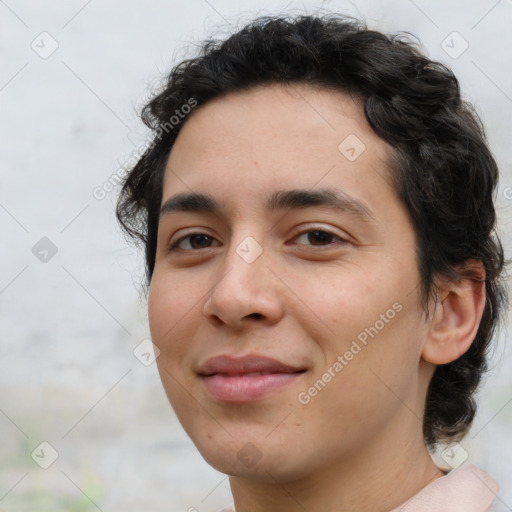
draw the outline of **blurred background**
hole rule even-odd
[[[0,174],[0,224],[2,234],[0,284],[0,512],[177,511],[215,512],[232,502],[227,477],[207,465],[182,430],[165,397],[146,341],[149,334],[144,296],[139,286],[143,279],[142,257],[124,241],[113,212],[118,190],[112,183],[148,139],[137,112],[173,64],[195,53],[195,44],[210,34],[225,35],[259,14],[310,13],[322,8],[364,18],[371,27],[387,31],[408,31],[418,36],[429,56],[450,66],[460,80],[466,99],[474,103],[486,126],[489,140],[502,172],[498,201],[501,235],[510,256],[512,216],[511,130],[512,126],[511,0],[483,0],[469,3],[462,0],[309,1],[159,0],[82,0],[50,1],[0,0]],[[512,356],[506,320],[479,398],[479,413],[471,433],[462,444],[470,460],[489,472],[502,486],[495,510],[512,510]]]

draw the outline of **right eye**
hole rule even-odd
[[[215,239],[212,237],[203,233],[191,233],[181,238],[170,246],[169,250],[172,251],[176,250],[187,251],[201,249],[210,247],[209,243]],[[189,248],[179,247],[186,241],[188,242]]]

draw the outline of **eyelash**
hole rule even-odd
[[[169,246],[169,251],[171,252],[177,250],[188,252],[196,252],[201,249],[182,249],[176,248],[180,243],[194,236],[203,235],[209,238],[214,240],[214,237],[201,232],[193,232],[181,238]],[[310,229],[301,232],[294,236],[294,239],[306,234],[311,233],[324,233],[332,236],[339,239],[338,243],[348,243],[347,239],[344,239],[338,235],[329,231],[322,229]],[[335,242],[332,242],[322,246],[309,245],[312,247],[326,247],[330,246],[335,245]],[[205,249],[209,249],[211,247],[205,247]],[[305,245],[304,243],[299,245]]]

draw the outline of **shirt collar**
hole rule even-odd
[[[446,476],[437,479],[401,505],[389,512],[484,512],[488,511],[499,490],[497,482],[484,472],[479,469],[473,464],[467,464],[449,472]],[[221,510],[221,512],[236,512],[234,506]]]
[[[457,469],[453,470],[445,476],[435,480],[411,498],[390,512],[437,512],[441,510],[445,512],[484,512],[488,510],[495,498],[499,490],[498,484],[487,474],[479,469],[473,464],[467,464]]]

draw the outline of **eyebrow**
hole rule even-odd
[[[371,209],[361,201],[350,196],[344,192],[330,188],[328,189],[303,189],[281,190],[275,192],[266,200],[266,209],[271,212],[287,209],[294,210],[304,209],[312,207],[321,207],[344,213],[352,214],[364,221],[375,222],[376,218]],[[196,212],[222,214],[222,206],[214,197],[208,194],[196,193],[181,193],[171,197],[164,202],[160,210],[160,216],[178,212]]]

